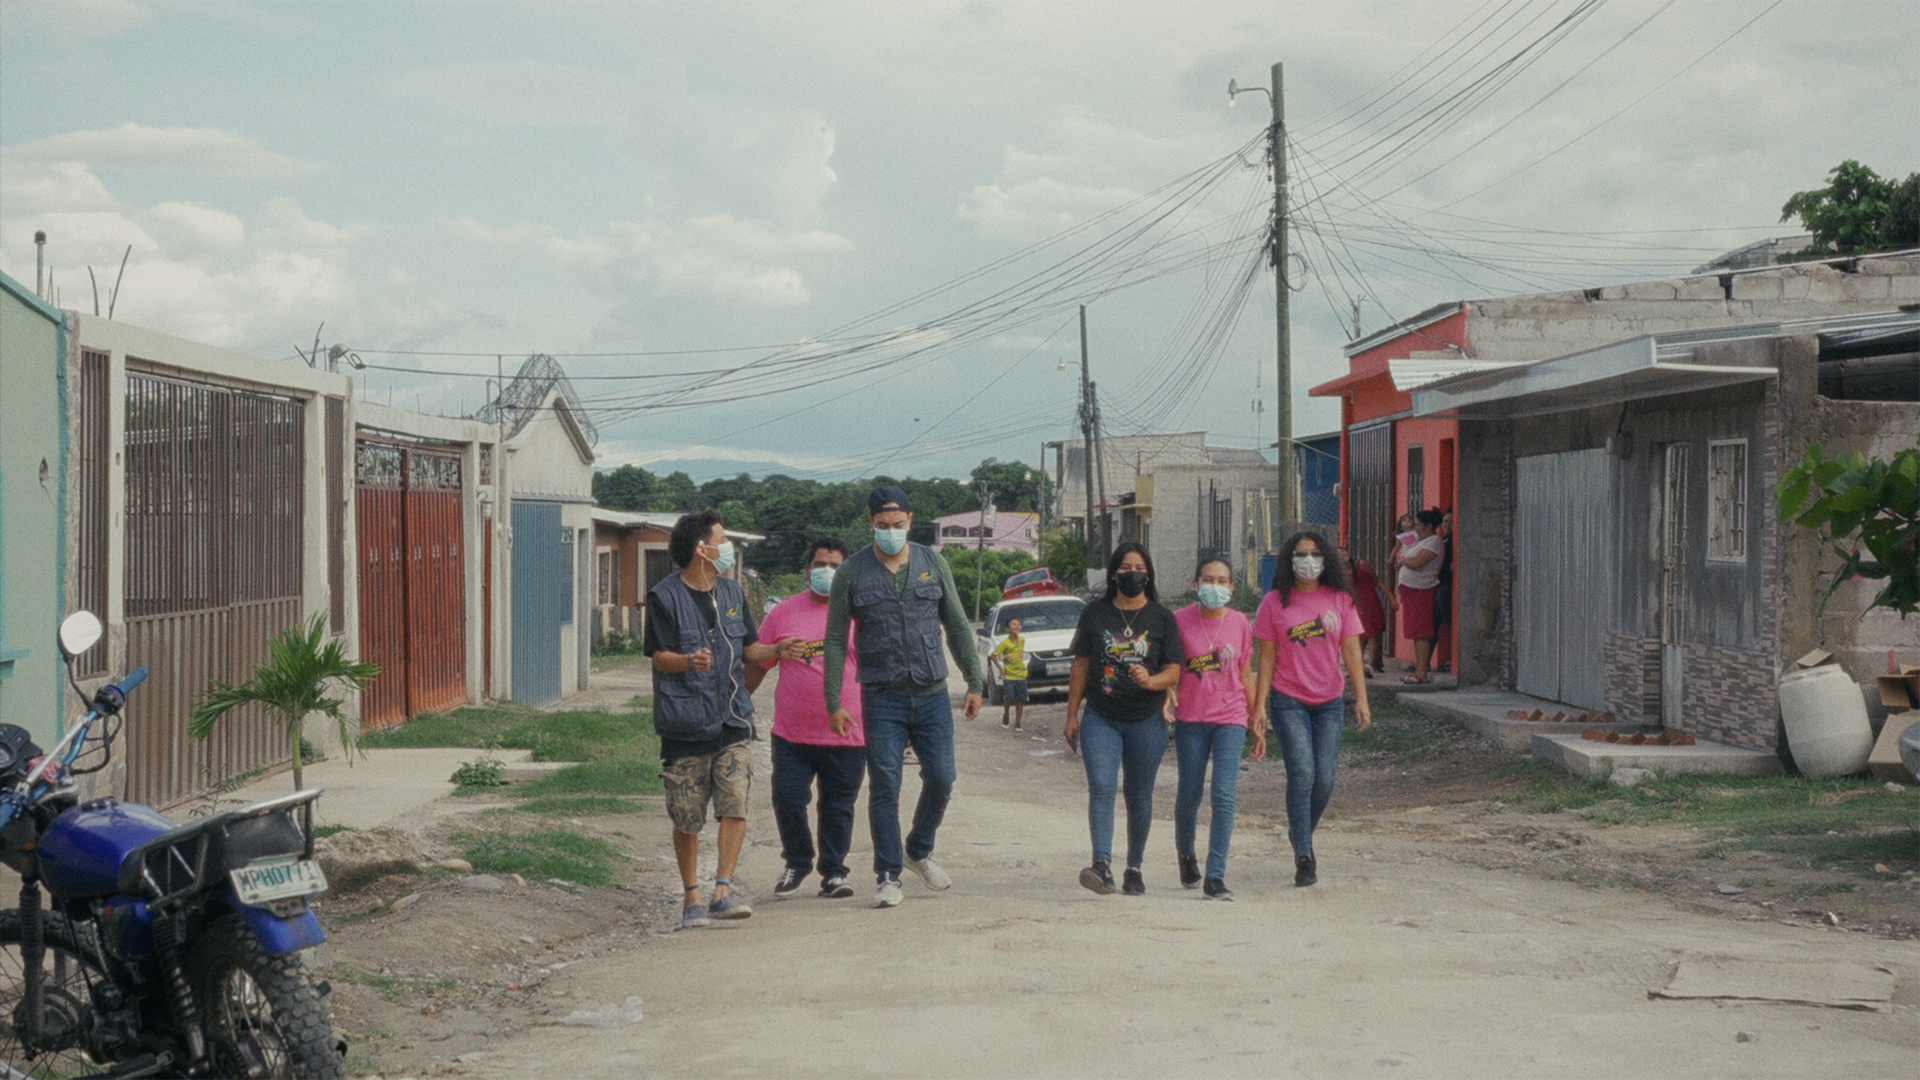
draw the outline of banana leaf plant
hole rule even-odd
[[[1899,451],[1888,461],[1873,460],[1858,452],[1827,458],[1818,443],[1782,476],[1775,494],[1781,520],[1791,519],[1805,527],[1825,530],[1835,543],[1832,550],[1842,561],[1821,605],[1842,585],[1855,578],[1887,582],[1869,606],[1895,609],[1904,618],[1920,609],[1920,445]]]
[[[269,659],[257,666],[251,679],[236,686],[218,681],[199,699],[189,723],[189,735],[197,741],[210,737],[220,719],[235,707],[256,703],[266,706],[285,726],[285,738],[292,754],[294,789],[303,789],[301,733],[305,716],[318,712],[335,720],[350,764],[357,745],[357,722],[342,712],[343,700],[327,695],[336,685],[363,692],[380,673],[379,665],[347,659],[338,641],[326,641],[324,613],[317,614],[303,627],[291,627],[269,640]]]

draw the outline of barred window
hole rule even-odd
[[[1746,440],[1710,441],[1709,448],[1709,489],[1708,558],[1715,561],[1744,562],[1747,556],[1747,503],[1748,473]]]

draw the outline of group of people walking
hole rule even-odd
[[[808,552],[808,589],[775,605],[758,627],[730,570],[735,552],[715,511],[685,515],[673,528],[668,548],[679,570],[649,591],[644,649],[654,662],[654,719],[683,895],[682,926],[749,917],[752,908],[732,888],[744,832],[754,730],[752,694],[769,670],[778,670],[772,733],[772,799],[785,863],[772,893],[790,897],[815,872],[824,898],[853,896],[848,859],[860,786],[868,781],[876,907],[896,907],[904,899],[903,870],[936,891],[953,883],[932,855],[955,780],[953,706],[947,690],[948,653],[965,677],[964,720],[979,715],[982,681],[972,630],[945,559],[908,539],[913,510],[905,490],[885,484],[868,497],[873,542],[851,552],[836,538],[820,538]],[[1247,749],[1263,758],[1269,734],[1277,741],[1287,770],[1286,805],[1297,886],[1318,880],[1312,837],[1332,795],[1349,683],[1360,729],[1372,722],[1360,652],[1364,629],[1349,568],[1316,533],[1300,533],[1284,545],[1282,569],[1251,622],[1232,606],[1234,568],[1222,557],[1202,562],[1192,585],[1199,601],[1174,613],[1161,604],[1151,556],[1140,544],[1122,544],[1107,562],[1105,590],[1081,610],[1063,736],[1081,754],[1087,778],[1091,862],[1079,883],[1098,893],[1143,894],[1154,781],[1171,740],[1179,776],[1175,810],[1175,851],[1180,883],[1213,899],[1233,898],[1225,883],[1240,761]],[[712,893],[703,896],[698,877],[699,838],[710,807],[720,826]],[[909,748],[918,764],[922,790],[904,838],[898,800]],[[1126,806],[1126,863],[1118,887],[1111,871],[1116,798]],[[1198,808],[1209,795],[1212,813],[1204,867],[1196,850]],[[1011,678],[1024,659],[1008,650],[994,659]]]

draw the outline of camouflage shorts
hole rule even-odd
[[[742,741],[726,747],[716,753],[675,759],[661,768],[661,776],[665,789],[667,810],[676,831],[687,834],[698,834],[705,825],[707,806],[711,800],[716,818],[745,818],[752,772],[752,742]]]

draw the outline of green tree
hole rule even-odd
[[[985,481],[991,485],[994,503],[1001,509],[1022,512],[1038,512],[1039,499],[1044,499],[1049,489],[1049,479],[1044,472],[1018,461],[1002,462],[990,456],[972,470],[970,477],[976,483]]]
[[[1088,561],[1088,549],[1084,538],[1077,532],[1065,525],[1049,530],[1041,539],[1042,560],[1056,577],[1072,589],[1077,589],[1084,585]]]
[[[1873,460],[1858,452],[1828,459],[1819,444],[1812,444],[1805,457],[1782,476],[1775,495],[1782,521],[1791,518],[1807,528],[1823,529],[1835,543],[1832,550],[1842,561],[1822,603],[1850,579],[1884,580],[1886,584],[1868,606],[1898,610],[1903,619],[1920,607],[1920,444],[1900,451],[1889,461]]]
[[[1849,158],[1830,170],[1828,187],[1794,193],[1782,207],[1782,222],[1797,216],[1814,239],[1809,246],[1785,258],[1791,259],[1853,253],[1920,244],[1920,172],[1898,182],[1885,179],[1857,161]]]
[[[300,743],[303,719],[316,712],[334,719],[350,762],[357,744],[357,723],[343,714],[341,700],[326,695],[335,683],[363,692],[381,672],[377,664],[347,660],[338,640],[325,642],[326,613],[318,613],[303,627],[291,627],[269,640],[269,660],[257,666],[253,678],[237,686],[217,681],[199,700],[188,725],[191,738],[203,741],[211,735],[220,719],[234,708],[248,704],[263,704],[283,722],[293,764],[294,789],[303,788],[303,763]]]
[[[949,547],[941,550],[953,573],[956,587],[967,610],[978,619],[1001,597],[1001,586],[1007,577],[1038,565],[1032,557],[1023,552],[979,551],[967,548]],[[976,581],[979,586],[979,611],[975,614]]]

